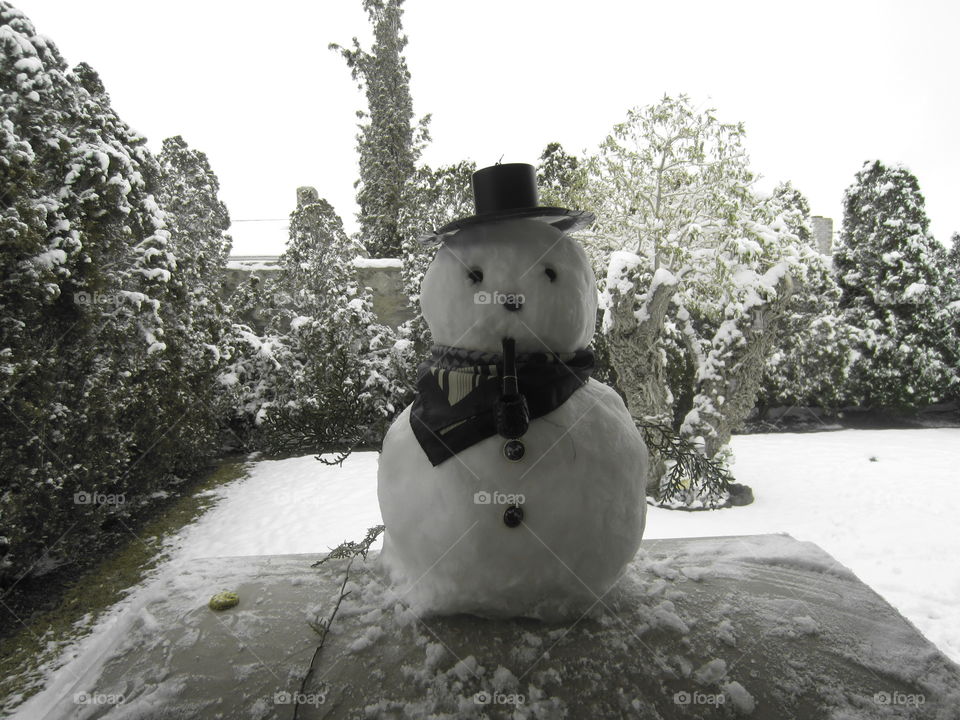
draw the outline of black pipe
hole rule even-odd
[[[502,343],[502,391],[500,400],[496,404],[495,411],[496,423],[498,434],[509,439],[515,439],[521,437],[527,430],[529,426],[529,411],[526,399],[519,391],[516,364],[515,342],[513,338],[503,338]]]

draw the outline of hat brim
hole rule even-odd
[[[454,236],[463,229],[481,224],[514,219],[532,219],[545,222],[564,232],[573,232],[587,226],[594,221],[595,217],[593,213],[586,211],[577,211],[554,207],[535,207],[501,211],[476,215],[456,220],[431,233],[420,236],[419,241],[425,244],[435,244],[446,240]]]

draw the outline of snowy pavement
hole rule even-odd
[[[819,545],[892,604],[953,660],[960,662],[960,428],[902,430],[845,430],[836,432],[734,436],[736,480],[752,487],[757,500],[748,507],[708,512],[681,512],[650,508],[644,538],[701,537],[784,532]],[[221,503],[181,534],[177,544],[185,557],[280,554],[320,552],[348,539],[361,539],[367,528],[381,523],[376,491],[377,453],[354,453],[341,468],[324,466],[311,456],[251,464],[249,476],[223,488]]]
[[[708,512],[681,512],[650,508],[644,538],[701,537],[784,532],[819,545],[892,604],[953,660],[960,661],[960,428],[902,430],[849,430],[819,433],[734,436],[732,444],[736,457],[734,473],[738,481],[753,487],[756,501],[748,507]],[[264,460],[251,464],[249,476],[221,489],[223,500],[211,511],[181,534],[178,544],[186,557],[230,556],[320,552],[347,539],[361,539],[366,529],[381,522],[376,493],[377,453],[355,453],[340,468],[324,466],[311,456],[276,461]]]
[[[960,540],[956,515],[960,502],[960,428],[909,430],[849,430],[819,433],[738,436],[733,439],[736,480],[752,487],[757,501],[747,507],[707,512],[684,512],[649,508],[645,539],[758,534],[784,532],[819,545],[879,593],[954,661],[960,662]],[[346,539],[357,540],[381,521],[376,492],[377,453],[355,453],[340,468],[323,465],[310,456],[280,460],[256,460],[249,463],[247,476],[213,491],[220,501],[199,519],[168,540],[170,559],[154,576],[175,572],[179,561],[194,558],[324,552]],[[128,624],[121,617],[140,614],[152,595],[150,579],[115,607],[48,677],[47,688],[22,707],[15,717],[31,718],[50,696],[72,690],[71,668],[89,663],[89,652],[96,657]]]

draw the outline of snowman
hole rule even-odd
[[[610,387],[590,378],[594,355],[587,347],[594,333],[597,304],[595,278],[583,248],[567,234],[592,222],[593,214],[539,205],[534,168],[526,164],[502,164],[478,170],[472,177],[476,214],[449,224],[423,239],[440,245],[421,285],[421,307],[435,343],[419,373],[415,401],[398,416],[384,438],[378,473],[378,498],[386,530],[380,561],[403,600],[420,613],[559,619],[589,608],[611,588],[639,548],[645,521],[644,483],[648,464],[647,449],[622,400]]]

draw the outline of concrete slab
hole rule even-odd
[[[137,623],[122,643],[110,649],[57,708],[56,717],[107,718],[313,718],[706,718],[748,716],[754,718],[960,718],[960,670],[878,595],[817,546],[782,535],[754,536],[646,541],[621,583],[576,622],[550,626],[533,620],[490,621],[466,616],[417,619],[381,581],[374,554],[353,564],[338,613],[296,707],[294,701],[320,638],[307,622],[330,616],[339,598],[346,560],[311,568],[318,555],[200,559],[184,567],[142,611]],[[240,605],[217,614],[205,606],[211,595],[225,589],[239,593]]]

